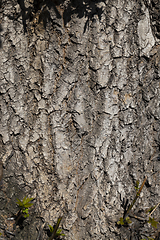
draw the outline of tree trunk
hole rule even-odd
[[[5,234],[4,227],[15,234],[14,239],[48,239],[43,227],[48,223],[53,226],[59,217],[64,215],[60,226],[66,235],[63,239],[71,240],[106,239],[143,239],[148,236],[153,238],[159,231],[147,223],[131,217],[132,225],[118,227],[116,223],[124,215],[125,201],[131,203],[136,194],[135,186],[138,179],[141,184],[146,176],[147,180],[140,196],[134,205],[132,215],[139,216],[148,219],[146,210],[158,204],[160,197],[160,52],[160,0],[115,0],[95,1],[87,0],[83,1],[41,0],[1,0],[1,64],[0,74],[1,78],[0,99],[1,106],[0,145],[1,161],[3,165],[2,188],[0,192],[0,213],[1,233]],[[17,198],[22,200],[26,196],[35,198],[34,204],[30,209],[30,215],[23,223],[23,229],[13,227],[13,220],[9,220],[18,210],[16,203]],[[158,207],[151,216],[159,221],[160,212]],[[11,235],[7,233],[6,239]]]

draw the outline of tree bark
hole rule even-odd
[[[22,199],[26,196],[35,198],[33,207],[31,207],[30,217],[24,221],[24,229],[10,227],[10,231],[15,234],[14,239],[48,239],[43,224],[55,225],[58,217],[63,215],[61,227],[68,240],[109,239],[137,239],[144,238],[144,234],[151,237],[159,232],[146,223],[142,223],[133,218],[131,227],[118,227],[116,223],[124,213],[124,201],[131,203],[136,194],[135,185],[138,179],[141,184],[147,175],[147,181],[133,209],[134,215],[139,214],[147,219],[146,210],[158,204],[160,197],[160,52],[160,0],[150,0],[123,0],[67,1],[57,0],[50,1],[22,0],[2,0],[1,4],[1,63],[0,74],[1,78],[0,95],[1,110],[0,135],[0,152],[3,165],[3,186],[0,192],[0,223],[9,229],[9,218],[17,212],[16,198]],[[153,214],[155,219],[159,221],[160,212],[158,208]]]

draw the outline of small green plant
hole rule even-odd
[[[47,240],[51,240],[55,239],[60,236],[64,236],[66,235],[61,233],[62,231],[62,229],[58,228],[62,219],[62,217],[59,217],[56,224],[55,228],[54,228],[50,225],[49,224],[50,232],[51,233],[52,233],[49,239]]]
[[[125,219],[121,217],[119,221],[116,223],[119,225],[127,225],[131,223],[132,223],[132,222],[129,217],[126,217]]]
[[[157,228],[157,226],[158,222],[154,220],[156,219],[149,217],[148,223],[149,223],[153,226],[151,227]]]
[[[30,202],[35,198],[30,198],[24,197],[24,198],[21,202],[18,198],[17,200],[16,204],[17,203],[24,218],[30,217],[29,216],[28,210],[29,208],[30,207],[34,204]]]
[[[60,236],[64,236],[66,235],[61,233],[62,231],[62,229],[57,229],[56,233],[56,237]],[[54,229],[50,224],[49,226],[51,234],[52,232],[53,234]]]
[[[28,209],[34,204],[30,202],[35,198],[30,198],[24,197],[24,199],[22,201],[18,199],[17,198],[17,202],[16,202],[19,208],[19,210],[15,217],[16,223],[16,224],[19,223],[19,222],[21,218],[23,223],[23,218],[25,218],[29,217]]]
[[[156,209],[157,209],[160,204],[160,201],[158,204],[150,208],[147,212],[148,214],[149,212],[149,218],[148,223],[150,223],[152,227],[157,228],[157,224],[158,224],[160,223],[154,220],[156,219],[152,218],[151,217],[151,216]]]
[[[151,213],[149,215],[149,220],[147,222],[151,224],[152,227],[157,228],[157,224],[160,222],[155,221],[155,219],[150,217],[152,213],[153,213],[160,203],[158,203],[157,206],[155,206],[153,207],[148,210],[147,209],[147,213]],[[155,240],[153,238],[146,236],[147,238],[148,239],[144,239],[144,238],[140,240]]]
[[[135,187],[137,192],[135,197],[131,204],[128,208],[128,209],[124,215],[123,219],[121,216],[120,221],[117,222],[118,225],[127,225],[131,223],[132,223],[132,222],[128,216],[128,215],[130,211],[134,205],[137,199],[140,195],[141,192],[143,188],[147,178],[145,176],[145,178],[140,188],[139,187],[139,181],[136,181],[136,185]]]
[[[124,216],[120,218],[120,220],[116,223],[121,226],[125,225],[123,226],[128,226],[131,222],[130,218],[128,217],[131,216],[129,217],[139,218],[136,216],[129,215],[130,212],[130,211],[134,205],[138,197],[139,197],[145,183],[147,178],[145,176],[145,178],[140,188],[139,187],[139,181],[136,181],[136,187],[135,185],[136,192],[137,192],[135,197],[131,204],[128,208],[124,214]],[[160,202],[155,206],[151,207],[150,209],[145,212],[150,214],[149,215],[149,217],[148,215],[149,220],[146,220],[144,221],[150,223],[152,227],[157,228],[157,225],[160,223],[158,222],[153,218],[151,216],[153,213],[157,208],[160,204]],[[142,238],[141,240],[154,240],[154,238],[150,237],[145,235],[146,238]]]
[[[124,223],[125,225],[124,220],[122,216],[119,221],[116,223],[119,225],[124,225]]]

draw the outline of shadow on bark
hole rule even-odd
[[[86,20],[83,33],[84,32],[85,34],[86,29],[89,28],[89,22],[93,20],[95,15],[97,15],[99,19],[100,20],[101,20],[101,16],[103,12],[102,7],[98,7],[97,4],[103,0],[92,0],[94,1],[89,0],[81,1],[83,0],[78,1],[72,0],[68,3],[67,3],[65,7],[63,5],[63,12],[62,14],[59,10],[59,6],[64,4],[66,2],[62,0],[55,0],[51,1],[47,0],[34,0],[33,5],[27,8],[25,6],[24,0],[18,0],[18,3],[20,7],[21,10],[22,11],[14,16],[8,16],[9,18],[13,20],[17,20],[21,15],[22,17],[22,22],[24,31],[24,35],[27,31],[27,20],[32,21],[36,14],[38,13],[39,15],[39,23],[42,19],[44,28],[46,29],[47,22],[52,22],[53,26],[58,24],[54,22],[53,21],[50,14],[50,10],[53,9],[56,15],[57,19],[59,19],[63,18],[64,25],[65,25],[69,22],[70,22],[72,15],[77,15],[77,18],[81,18],[85,17],[87,19]]]
[[[89,21],[93,21],[95,15],[97,15],[99,19],[100,20],[101,20],[101,16],[103,12],[102,7],[100,9],[97,5],[98,2],[102,2],[100,0],[94,1],[89,0],[83,1],[79,1],[71,0],[67,8],[65,10],[63,16],[65,26],[71,19],[71,16],[74,14],[76,14],[78,18],[82,18],[84,17],[87,19],[85,23],[84,29],[84,33],[88,27],[89,29]]]

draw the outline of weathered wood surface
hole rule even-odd
[[[15,232],[15,239],[36,239],[38,235],[42,239],[48,239],[42,228],[41,237],[38,230],[45,223],[54,224],[60,215],[64,215],[62,225],[67,240],[110,239],[129,239],[137,234],[145,233],[151,236],[154,229],[147,225],[142,226],[136,219],[130,230],[126,228],[117,228],[116,223],[123,214],[122,201],[128,199],[130,203],[135,196],[135,184],[138,179],[142,182],[147,175],[147,181],[140,198],[137,200],[135,212],[142,210],[141,215],[145,215],[144,211],[159,202],[160,196],[160,60],[160,1],[121,0],[99,1],[82,0],[72,1],[24,1],[2,0],[1,4],[0,75],[1,79],[0,86],[1,119],[0,126],[0,153],[4,168],[3,183],[3,189],[0,193],[0,222],[3,226],[8,224],[7,219],[17,212],[16,198],[21,199],[25,196],[35,197],[34,206],[31,211],[30,217],[24,222],[24,230],[9,230]],[[155,209],[154,218],[160,218],[159,209]]]

